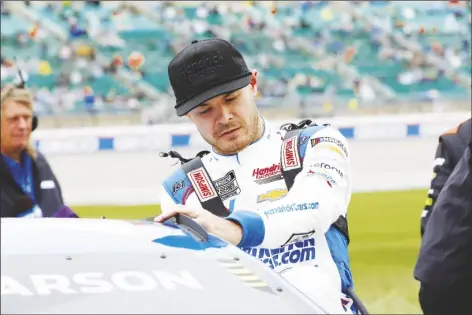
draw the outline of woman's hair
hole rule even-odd
[[[9,100],[17,102],[25,106],[33,112],[33,98],[31,93],[28,89],[9,84],[1,88],[0,102],[1,104],[1,111],[3,114],[4,106],[7,100]],[[32,158],[36,158],[36,152],[32,145],[29,142],[26,147],[26,151]]]

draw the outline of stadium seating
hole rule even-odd
[[[132,71],[127,64],[127,58],[133,52],[141,52],[145,58],[145,66],[141,69],[141,73],[132,79],[137,84],[144,82],[150,85],[159,93],[171,92],[167,74],[167,64],[176,52],[192,39],[217,37],[223,31],[227,31],[228,37],[245,55],[251,66],[258,69],[263,78],[261,89],[266,95],[286,95],[289,91],[276,92],[274,86],[281,83],[284,87],[296,77],[302,75],[305,79],[295,84],[295,91],[302,97],[322,95],[332,88],[336,97],[349,98],[356,96],[359,92],[352,79],[344,76],[325,57],[338,56],[359,75],[372,77],[398,95],[419,95],[434,89],[444,96],[466,95],[470,92],[433,65],[415,61],[416,56],[390,38],[380,29],[368,25],[363,21],[333,7],[329,1],[285,4],[281,2],[276,9],[271,11],[270,2],[245,4],[227,13],[231,6],[227,3],[224,13],[218,13],[218,7],[206,6],[206,14],[199,13],[199,4],[174,3],[174,26],[162,16],[166,7],[161,4],[147,2],[156,19],[128,4],[125,9],[118,0],[109,5],[104,2],[99,6],[84,4],[80,6],[68,4],[57,10],[58,6],[50,6],[46,2],[33,2],[28,9],[69,33],[67,41],[74,44],[76,53],[79,45],[88,47],[110,63],[115,56],[120,56],[125,69]],[[452,66],[464,74],[470,75],[470,18],[465,7],[454,7],[447,5],[424,6],[418,2],[372,1],[368,4],[356,4],[365,16],[384,21],[392,33],[398,33],[418,43],[424,53],[434,53],[443,59],[446,47],[457,55]],[[35,29],[34,23],[12,13],[8,16],[1,15],[2,55],[3,59],[35,60],[42,65],[47,62],[49,71],[29,68],[29,85],[34,89],[44,88],[55,90],[60,72],[77,70],[78,61],[67,64],[59,57],[59,51],[65,42],[51,37],[36,39],[31,34]],[[79,89],[86,85],[90,86],[96,95],[105,96],[111,91],[120,97],[129,93],[129,88],[112,73],[106,72],[99,76],[94,75],[92,69],[83,66],[78,68],[84,79],[78,84],[69,84],[70,89]],[[80,28],[90,32],[89,26],[92,15],[100,22],[100,28],[112,31],[120,37],[124,45],[106,45],[88,34],[77,35],[69,32],[72,18]],[[321,51],[321,55],[289,43],[291,39],[300,39],[316,50]],[[17,34],[29,34],[30,39],[19,48]],[[203,22],[204,28],[184,28],[184,23],[177,25],[179,20],[191,25]],[[275,27],[283,29],[290,37],[274,32]],[[78,100],[73,110],[79,110],[84,101]],[[7,80],[2,76],[2,84]]]

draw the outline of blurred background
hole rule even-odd
[[[419,246],[419,222],[430,179],[437,135],[471,116],[471,1],[217,1],[1,1],[1,85],[16,80],[18,67],[24,71],[28,87],[35,92],[35,112],[41,118],[38,133],[59,135],[74,128],[96,132],[85,127],[107,128],[109,138],[118,129],[151,127],[178,130],[188,121],[175,115],[173,93],[167,77],[167,66],[172,57],[194,39],[218,37],[229,40],[242,52],[249,66],[259,72],[258,108],[266,118],[281,121],[316,119],[353,121],[378,120],[383,126],[409,114],[410,123],[459,112],[453,119],[437,123],[428,133],[420,125],[408,126],[405,136],[392,133],[373,138],[374,129],[362,132],[372,138],[368,142],[352,135],[353,171],[358,179],[350,209],[350,229],[353,234],[350,246],[356,289],[372,313],[418,313],[417,284],[413,279],[412,272]],[[152,152],[101,152],[82,143],[73,151],[74,143],[64,134],[64,140],[45,147],[55,154],[46,153],[63,187],[66,198],[83,216],[133,218],[158,213],[158,200],[144,197],[157,194],[159,178],[170,171],[171,162],[159,160],[157,152],[179,143],[173,140],[169,145],[156,134],[142,146],[152,146]],[[187,139],[181,147],[190,154],[201,148]],[[112,202],[116,196],[136,196],[132,200]],[[136,182],[151,176],[146,188]]]
[[[172,57],[193,39],[217,37],[228,39],[242,51],[250,66],[257,69],[261,77],[259,106],[266,116],[297,113],[299,117],[344,114],[443,110],[462,106],[469,107],[471,66],[470,47],[471,43],[470,8],[465,1],[366,1],[254,1],[211,2],[185,1],[1,1],[1,83],[12,80],[16,74],[15,62],[29,74],[28,86],[36,92],[36,111],[42,116],[41,125],[47,127],[95,124],[178,122],[173,110],[173,97],[167,75],[167,64]],[[98,114],[91,120],[90,113]]]

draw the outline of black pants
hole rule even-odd
[[[472,285],[462,285],[452,288],[445,288],[433,286],[425,284],[422,284],[419,292],[419,301],[424,314],[425,315],[468,315],[472,314],[471,301],[472,297],[471,293]]]

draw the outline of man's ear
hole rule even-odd
[[[257,84],[257,80],[258,72],[255,68],[252,72],[250,80],[250,85],[252,89],[254,97],[255,95],[256,97],[258,93]]]

